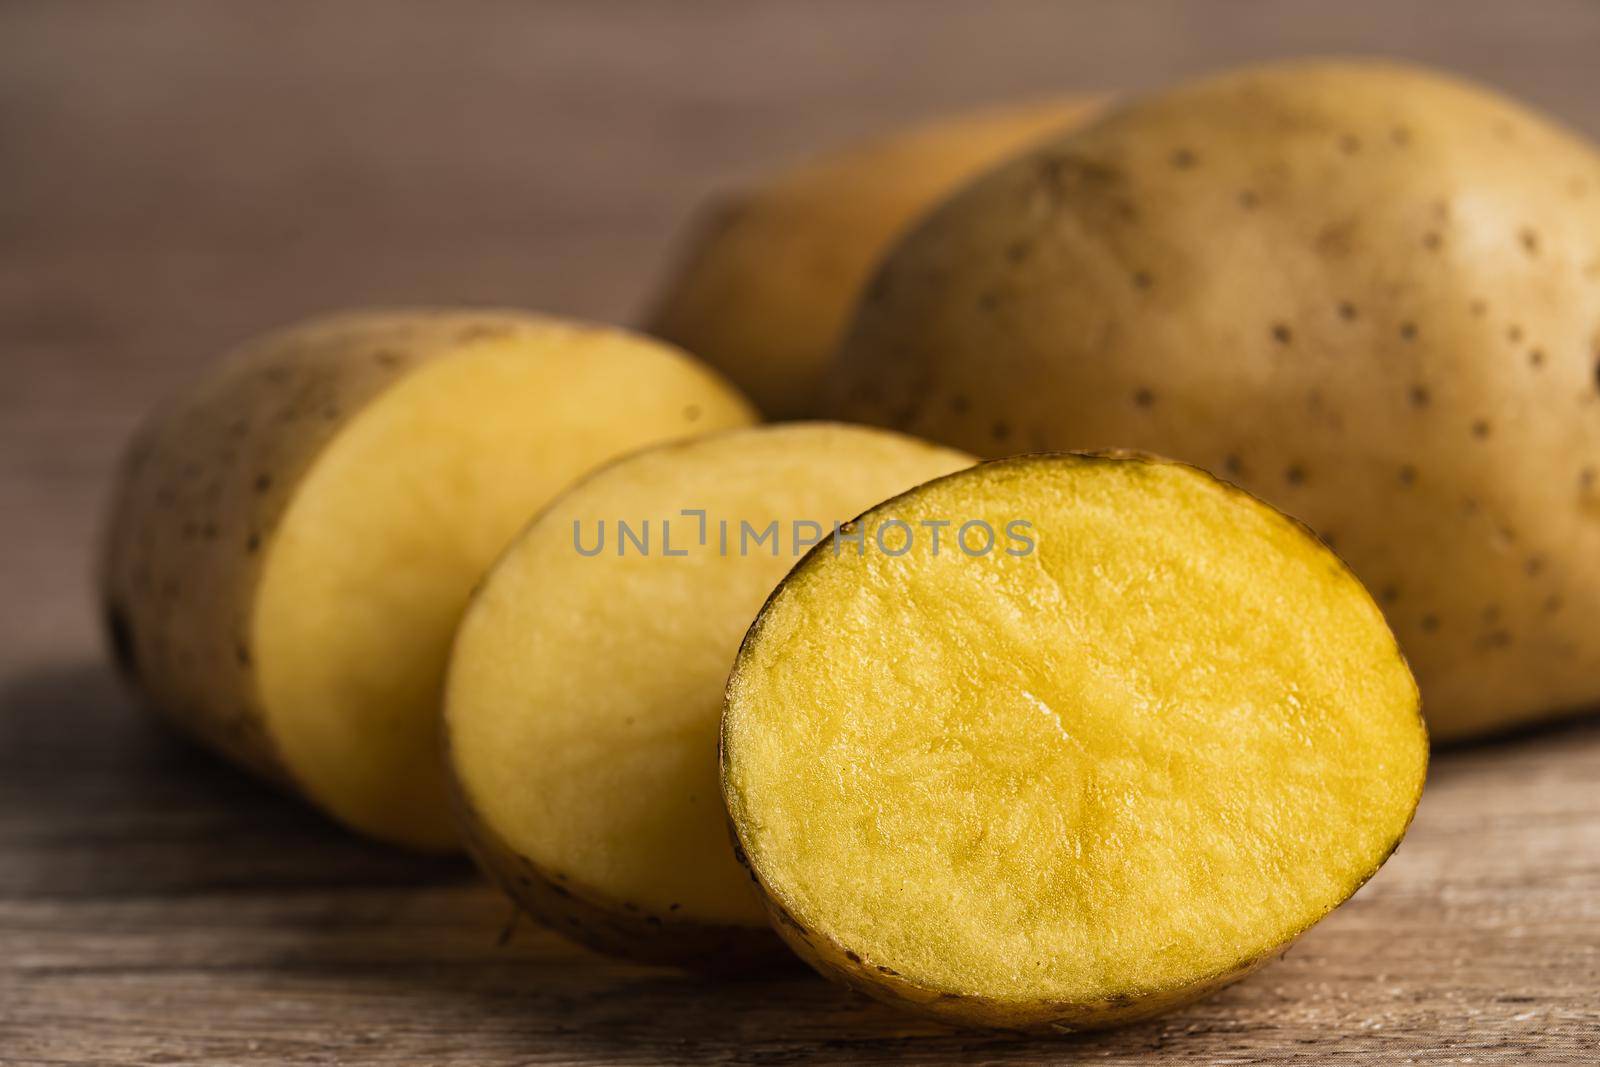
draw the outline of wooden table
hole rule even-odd
[[[350,838],[131,713],[102,664],[86,574],[95,521],[116,452],[140,412],[233,339],[326,307],[377,302],[499,302],[612,319],[631,318],[659,272],[683,214],[714,185],[812,145],[962,104],[1084,87],[1143,87],[1206,68],[1278,53],[1382,50],[1447,64],[1495,82],[1600,134],[1600,5],[1574,0],[1532,3],[842,4],[772,7],[737,4],[61,4],[0,5],[0,700],[0,1063],[406,1063],[1144,1061],[1587,1063],[1600,1061],[1600,724],[1592,721],[1436,756],[1429,791],[1408,841],[1373,884],[1269,969],[1186,1012],[1115,1034],[1035,1042],[924,1026],[799,972],[722,984],[606,961],[524,924],[502,944],[509,909],[460,862],[425,862]]]

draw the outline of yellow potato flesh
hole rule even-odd
[[[870,982],[886,968],[900,986],[945,997],[945,1014],[1025,1025],[1091,1013],[1096,1005],[1165,998],[1241,969],[1287,942],[1351,894],[1397,845],[1419,796],[1427,757],[1415,685],[1376,606],[1336,558],[1289,519],[1188,467],[1139,460],[1061,456],[1000,461],[940,481],[870,511],[861,522],[870,533],[885,520],[1031,521],[1034,552],[973,557],[957,551],[813,555],[782,585],[750,633],[730,683],[723,739],[727,803],[752,869],[782,914],[847,958]]]
[[[270,734],[300,786],[343,821],[378,836],[426,847],[447,847],[455,842],[438,748],[438,702],[451,636],[474,584],[531,513],[579,475],[618,454],[654,441],[746,424],[750,414],[735,394],[689,362],[620,332],[546,327],[546,333],[483,341],[415,370],[361,411],[322,452],[297,489],[272,540],[256,596],[251,625],[260,697]]]
[[[502,849],[603,906],[677,923],[766,927],[761,900],[730,850],[717,768],[717,731],[725,681],[741,638],[764,599],[795,561],[794,522],[810,520],[826,531],[885,496],[971,463],[969,457],[892,433],[830,424],[797,424],[731,433],[649,450],[602,470],[556,501],[498,563],[464,619],[450,667],[445,710],[451,762],[468,810]],[[776,520],[781,544],[767,540],[741,553],[740,523],[760,532]],[[619,518],[637,534],[649,524],[649,553],[616,538]],[[574,523],[586,550],[595,548],[601,521],[606,525],[604,551],[587,557],[575,548]],[[682,516],[682,509],[704,509],[707,536],[701,544],[699,518]],[[515,894],[517,871],[495,871]]]

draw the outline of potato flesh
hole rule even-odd
[[[1093,1003],[1191,987],[1269,953],[1341,902],[1381,863],[1405,829],[1419,794],[1427,757],[1414,684],[1375,605],[1332,554],[1273,511],[1180,465],[1064,458],[990,464],[889,503],[862,519],[869,531],[884,519],[984,518],[998,528],[1016,517],[1033,521],[1038,548],[1032,555],[816,557],[784,584],[752,631],[730,684],[724,739],[728,805],[753,869],[774,900],[798,922],[873,966],[887,966],[920,988],[999,1002]]]
[[[970,457],[887,432],[826,424],[798,424],[721,435],[640,453],[595,475],[555,502],[496,566],[463,623],[450,669],[445,712],[454,772],[476,820],[513,852],[577,890],[611,904],[681,922],[765,927],[764,907],[729,846],[717,766],[717,731],[726,676],[750,619],[793,562],[791,522],[810,519],[828,530],[876,500],[970,463]],[[783,530],[781,551],[738,552],[738,522],[762,528],[775,519]],[[614,520],[651,524],[651,554],[616,554]],[[591,548],[601,519],[611,540],[597,557],[579,556],[572,541],[575,521]],[[707,511],[707,544],[698,542],[698,519],[680,516],[685,507]],[[733,528],[729,553],[721,552],[718,523],[725,518]],[[671,549],[688,555],[665,556],[660,523],[671,518]]]
[[[361,411],[321,453],[290,501],[270,545],[251,620],[260,695],[270,733],[299,785],[342,820],[369,833],[425,847],[448,847],[456,841],[438,749],[438,701],[450,640],[473,585],[529,515],[576,477],[609,458],[653,441],[746,424],[750,413],[737,395],[686,359],[617,331],[546,325],[538,335],[485,339],[412,372]]]

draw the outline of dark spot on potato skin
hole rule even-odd
[[[1340,318],[1346,321],[1355,321],[1358,317],[1358,310],[1353,303],[1347,301],[1339,304],[1337,311]]]
[[[1398,477],[1399,483],[1405,487],[1410,487],[1414,485],[1417,479],[1417,470],[1413,465],[1403,465],[1399,468]]]
[[[991,436],[997,442],[1003,442],[1010,437],[1011,431],[1009,424],[1003,421],[995,421],[991,428]]]
[[[235,658],[236,662],[239,666],[247,668],[252,665],[253,659],[251,652],[248,646],[243,643],[239,643],[235,649]]]
[[[1528,226],[1519,231],[1518,240],[1525,253],[1531,256],[1537,256],[1540,251],[1540,237],[1537,231]]]
[[[1521,326],[1513,323],[1507,330],[1507,338],[1510,342],[1515,343],[1521,342],[1524,336],[1524,332]]]
[[[1246,210],[1253,210],[1259,206],[1260,200],[1259,195],[1252,190],[1247,189],[1240,192],[1237,198],[1240,207]]]
[[[1439,628],[1440,623],[1437,616],[1430,613],[1422,616],[1420,620],[1420,625],[1422,630],[1429,633],[1436,632]]]
[[[1133,400],[1136,406],[1143,408],[1149,408],[1155,403],[1155,394],[1148,388],[1141,387],[1134,392],[1133,396]]]
[[[1007,260],[1014,264],[1021,263],[1031,255],[1033,248],[1032,242],[1027,240],[1019,240],[1008,245],[1005,252]]]
[[[1286,323],[1275,323],[1271,329],[1271,334],[1275,342],[1281,345],[1287,345],[1292,342],[1293,336],[1291,328]]]
[[[1440,234],[1434,231],[1430,231],[1424,235],[1422,243],[1424,248],[1429,251],[1434,252],[1439,251],[1442,246],[1442,238]]]
[[[245,546],[246,554],[254,554],[260,549],[260,535],[253,533],[248,536]]]
[[[1528,355],[1528,359],[1530,366],[1537,368],[1542,367],[1545,361],[1545,355],[1542,349],[1535,348],[1530,351]]]
[[[1399,330],[1399,334],[1402,340],[1409,342],[1416,339],[1418,332],[1418,328],[1414,322],[1407,321],[1401,324]]]
[[[1137,271],[1133,276],[1133,284],[1136,289],[1143,290],[1149,290],[1153,284],[1152,276],[1147,271]]]
[[[1230,475],[1237,476],[1243,472],[1243,466],[1242,461],[1238,455],[1234,454],[1230,454],[1224,457],[1223,463],[1224,471]]]
[[[1414,385],[1409,392],[1410,403],[1413,407],[1420,408],[1428,407],[1431,402],[1431,392],[1425,385]]]
[[[1185,147],[1175,150],[1170,158],[1170,162],[1174,169],[1183,170],[1190,170],[1197,166],[1198,158],[1193,150]]]
[[[1525,573],[1530,577],[1535,577],[1542,573],[1545,567],[1545,560],[1543,556],[1537,555],[1533,555],[1526,560],[1524,566]]]
[[[1386,604],[1395,604],[1400,598],[1400,589],[1395,583],[1390,583],[1383,586],[1380,591],[1379,596],[1381,603]]]
[[[1476,419],[1471,426],[1471,433],[1473,437],[1480,440],[1488,438],[1491,434],[1491,426],[1487,419]]]
[[[683,410],[683,415],[686,421],[691,422],[696,422],[701,418],[702,412],[700,406],[693,404],[688,404]]]
[[[1359,153],[1362,147],[1362,141],[1358,136],[1351,134],[1343,134],[1339,140],[1339,148],[1341,152],[1347,155],[1353,155]]]
[[[273,483],[272,476],[268,473],[259,473],[254,482],[254,488],[257,493],[265,493],[270,489]]]
[[[1397,126],[1391,130],[1390,137],[1391,142],[1398,147],[1407,147],[1413,142],[1413,135],[1411,130],[1405,126]]]
[[[1300,486],[1304,484],[1307,476],[1304,467],[1298,464],[1294,464],[1286,468],[1284,475],[1285,481],[1292,486]]]
[[[1469,312],[1475,317],[1483,317],[1487,312],[1487,302],[1480,298],[1472,300],[1469,304]]]

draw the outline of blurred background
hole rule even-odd
[[[774,1063],[798,1060],[794,1023],[765,991],[723,995],[709,1024],[698,991],[610,964],[574,969],[581,952],[551,940],[484,964],[504,912],[457,866],[443,873],[358,841],[180,745],[125,708],[103,666],[89,587],[90,549],[117,453],[143,412],[238,339],[321,310],[360,304],[496,303],[629,323],[639,320],[695,208],[722,187],[835,143],[968,106],[1086,90],[1139,91],[1194,73],[1273,56],[1378,53],[1431,63],[1480,79],[1600,137],[1600,4],[1589,0],[1211,0],[692,2],[64,2],[0,0],[0,1032],[0,1061],[25,1054],[26,1019],[98,1040],[97,1056],[140,1063],[180,1024],[201,1061],[277,1061],[400,1040],[397,1063],[448,1059],[436,1035],[471,1030],[509,1061],[584,1032],[619,1059],[633,1037],[701,1042],[692,1019],[714,1028],[721,1053],[764,1041]],[[1595,763],[1550,765],[1549,742],[1439,760],[1414,838],[1392,872],[1287,961],[1171,1025],[1211,1028],[1191,1052],[1246,1054],[1288,1026],[1313,1043],[1332,1027],[1381,1056],[1386,1011],[1466,1036],[1489,1008],[1499,1035],[1537,1026],[1577,1048],[1592,1037],[1597,945],[1570,932],[1597,917],[1575,806]],[[904,1052],[874,1010],[816,983],[787,988],[779,1000],[824,1017],[819,1042],[854,1033],[873,1056]],[[1169,1030],[1147,1028],[1097,1049],[1161,1049]],[[1367,956],[1381,942],[1391,962],[1433,982],[1369,973]],[[360,1023],[329,1025],[326,1006],[341,996],[361,1006]],[[996,1050],[977,1039],[919,1047],[922,1055]],[[1521,838],[1540,868],[1494,865]],[[640,1014],[624,1024],[604,997],[620,990]],[[550,989],[545,1017],[526,1010],[541,975]],[[147,905],[153,894],[180,894],[181,912]],[[36,1054],[59,1053],[34,1027]],[[404,946],[381,923],[407,924]]]
[[[734,2],[256,2],[58,3],[5,0],[0,5],[0,477],[5,534],[0,580],[11,606],[0,615],[0,657],[12,664],[92,641],[84,571],[93,516],[117,449],[140,412],[237,339],[322,309],[366,303],[500,303],[625,322],[637,320],[693,208],[717,188],[830,144],[968,105],[1083,89],[1140,90],[1200,71],[1282,54],[1383,53],[1442,65],[1490,83],[1600,135],[1600,5],[1589,0],[1282,2],[1243,0],[958,3],[894,0],[778,4]]]

